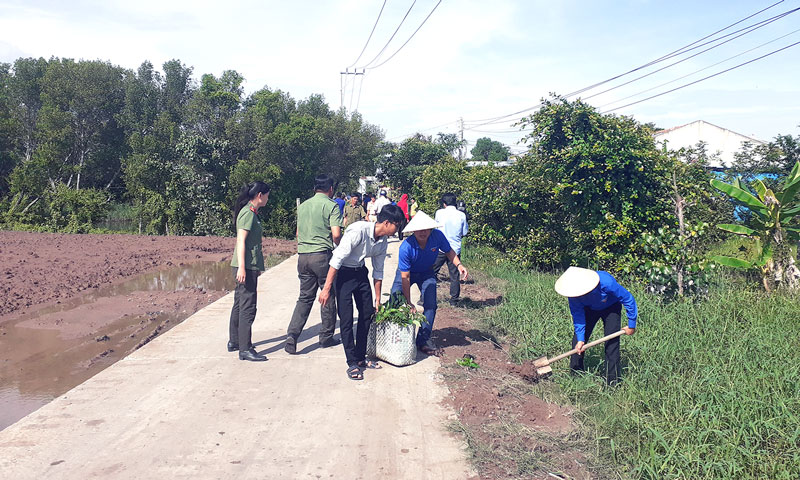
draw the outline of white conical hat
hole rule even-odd
[[[599,275],[596,271],[579,267],[571,266],[559,277],[555,284],[555,288],[556,292],[563,296],[570,297],[578,297],[586,294],[592,291],[599,283]]]
[[[416,214],[403,230],[403,233],[411,233],[420,230],[440,228],[441,225],[424,212],[418,210]]]

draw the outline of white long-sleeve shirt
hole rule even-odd
[[[368,221],[359,221],[350,225],[345,231],[338,246],[333,251],[329,265],[338,270],[344,267],[357,268],[364,267],[366,257],[372,258],[372,275],[375,280],[383,280],[385,258],[388,243],[386,236],[376,239],[374,232],[376,224]]]

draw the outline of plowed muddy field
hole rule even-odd
[[[77,235],[18,232],[0,232],[0,405],[0,429],[4,428],[107,367],[228,292],[235,286],[229,264],[235,239],[222,237],[158,237],[127,235]],[[263,249],[267,263],[274,264],[294,253],[297,247],[293,241],[264,238]]]

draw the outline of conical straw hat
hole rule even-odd
[[[422,211],[418,211],[415,215],[403,230],[403,233],[410,233],[421,230],[438,228],[442,226],[428,215]]]
[[[571,266],[559,277],[555,284],[555,288],[556,292],[563,296],[570,297],[580,297],[592,291],[599,283],[599,275],[596,271],[579,267]]]

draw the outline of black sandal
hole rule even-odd
[[[382,369],[382,367],[377,361],[369,360],[364,360],[357,363],[358,367],[362,369]]]
[[[348,368],[346,372],[348,376],[349,379],[354,380],[363,380],[363,373],[361,369],[356,365],[353,365]]]

